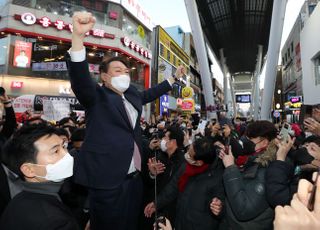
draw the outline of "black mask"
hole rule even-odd
[[[241,139],[241,140],[243,144],[243,155],[249,155],[255,153],[255,150],[256,144],[249,139],[250,138],[245,137]]]
[[[290,154],[292,157],[294,161],[297,165],[301,165],[310,164],[315,158],[308,153],[307,148],[303,147],[294,151]]]

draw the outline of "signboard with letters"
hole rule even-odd
[[[240,95],[236,95],[236,103],[251,103],[251,95],[249,94],[244,94]]]

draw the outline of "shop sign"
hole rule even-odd
[[[123,37],[122,36],[121,41],[123,44],[125,46],[137,52],[141,55],[145,57],[145,58],[152,59],[152,55],[149,51],[145,50],[144,49],[142,46],[134,42],[134,41],[127,37]]]
[[[39,63],[33,63],[32,66],[32,71],[67,71],[67,67],[66,62],[41,62]]]
[[[25,13],[21,15],[21,19],[23,22],[24,23],[28,25],[32,25],[35,24],[37,19],[36,18],[32,13]]]
[[[45,28],[54,27],[58,30],[63,31],[61,30],[66,30],[70,32],[74,31],[73,30],[73,25],[69,23],[67,23],[62,20],[51,21],[49,17],[45,16],[39,19],[36,18],[34,14],[29,13],[26,13],[21,15],[15,13],[14,18],[17,20],[21,20],[24,24],[29,25],[39,24],[40,25]],[[108,33],[107,34],[104,30],[98,29],[93,29],[87,33],[85,34],[88,36],[99,37],[103,38],[114,39],[116,35]]]
[[[135,17],[145,25],[145,26],[151,30],[152,30],[153,27],[151,19],[149,15],[144,10],[138,2],[138,0],[121,0],[121,5],[127,10]]]
[[[114,11],[110,11],[109,14],[109,18],[115,20],[117,20],[118,16],[118,12]]]
[[[185,98],[192,98],[193,94],[193,89],[190,87],[184,87],[182,90],[182,97]]]
[[[11,84],[11,88],[14,89],[21,89],[23,86],[23,82],[17,81],[12,81]]]
[[[140,24],[137,28],[137,31],[140,37],[143,39],[145,38],[145,33],[144,29]]]
[[[302,102],[302,97],[300,96],[293,96],[295,97],[291,97],[290,100],[291,103],[295,103]]]
[[[236,95],[236,103],[250,103],[251,101],[251,94],[245,94],[241,95]]]
[[[167,112],[169,107],[169,100],[168,95],[164,95],[160,97],[160,115],[162,115],[162,113]]]
[[[191,99],[183,99],[181,109],[184,111],[194,111],[194,101]]]

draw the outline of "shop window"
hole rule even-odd
[[[315,78],[315,83],[316,85],[320,84],[320,54],[318,54],[316,58],[313,59],[314,66]]]
[[[167,51],[167,60],[170,61],[171,52],[168,50]]]
[[[163,44],[160,43],[160,56],[164,57],[164,48]]]

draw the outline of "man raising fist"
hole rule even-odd
[[[91,13],[83,12],[76,12],[73,17],[72,46],[70,52],[69,71],[72,90],[80,102],[86,108],[86,136],[79,154],[75,158],[74,174],[76,182],[89,188],[90,212],[90,225],[93,230],[109,229],[120,230],[128,229],[135,230],[142,198],[142,183],[140,175],[141,163],[144,158],[141,154],[141,136],[139,124],[143,105],[156,99],[171,89],[174,78],[170,77],[166,80],[153,88],[140,92],[130,84],[129,66],[123,58],[115,57],[102,61],[100,65],[100,75],[103,85],[99,86],[90,77],[84,44],[85,34],[93,29],[96,20]],[[176,77],[180,78],[186,73],[183,67],[177,67]]]

